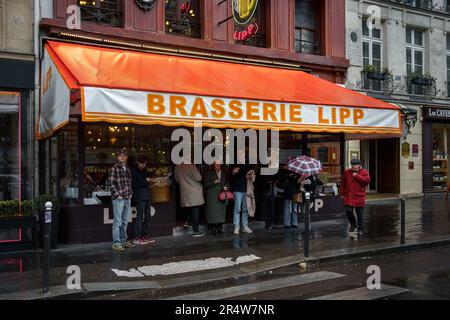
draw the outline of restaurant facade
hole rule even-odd
[[[41,19],[41,98],[36,134],[40,142],[41,169],[45,176],[40,186],[40,193],[54,193],[63,203],[59,219],[59,241],[65,243],[82,243],[107,241],[111,238],[112,209],[110,195],[106,185],[108,170],[114,163],[117,150],[124,147],[130,154],[130,163],[143,154],[149,161],[148,172],[157,181],[149,189],[152,195],[152,213],[151,232],[153,236],[173,235],[184,220],[184,213],[178,205],[178,190],[172,175],[174,164],[171,155],[177,142],[173,138],[174,130],[183,128],[192,134],[192,148],[206,148],[211,128],[226,138],[221,143],[225,148],[234,142],[228,139],[230,130],[268,130],[268,135],[279,133],[279,158],[277,162],[262,165],[284,165],[289,157],[307,154],[322,161],[325,186],[313,205],[313,214],[334,215],[342,211],[343,204],[336,192],[346,162],[345,141],[357,136],[401,136],[403,128],[400,107],[355,92],[342,87],[348,62],[345,58],[345,1],[338,0],[308,1],[101,1],[53,1],[51,17]],[[257,213],[254,219],[274,226],[281,218],[281,201],[266,196],[270,187],[277,183],[277,176],[259,176],[256,183]],[[70,29],[67,23],[74,13],[72,5],[78,5],[81,21],[80,28]],[[207,165],[198,165],[203,174],[207,169]],[[265,151],[270,154],[272,145]]]

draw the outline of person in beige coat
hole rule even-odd
[[[190,211],[194,237],[200,237],[205,235],[199,231],[199,220],[200,208],[205,202],[203,193],[202,178],[201,174],[195,165],[185,161],[183,163],[175,167],[175,179],[180,187],[180,205],[182,208],[186,208]]]

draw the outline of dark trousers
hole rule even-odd
[[[200,206],[197,206],[193,207],[187,208],[190,209],[190,221],[192,225],[193,231],[194,232],[199,232],[199,222]]]
[[[143,237],[148,237],[149,235],[149,228],[151,215],[151,211],[150,210],[151,206],[150,201],[146,201],[137,202],[136,204],[137,214],[137,220],[136,218],[134,237],[135,239]]]
[[[345,211],[347,215],[348,220],[351,226],[356,228],[357,226],[361,231],[363,228],[363,222],[364,208],[362,207],[357,207],[345,206]],[[355,209],[358,221],[356,221],[355,216],[353,210]]]

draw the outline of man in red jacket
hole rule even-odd
[[[349,235],[354,236],[357,234],[359,236],[363,236],[363,218],[367,186],[369,185],[370,181],[369,173],[367,170],[362,168],[361,160],[357,159],[353,159],[351,162],[352,167],[344,172],[340,188],[340,193],[344,200],[345,210],[350,224]],[[357,216],[357,223],[354,214],[355,209]]]

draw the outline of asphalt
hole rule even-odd
[[[194,285],[246,277],[305,261],[303,244],[304,236],[302,223],[299,229],[277,229],[267,230],[257,227],[261,224],[256,223],[254,234],[234,236],[229,230],[221,237],[209,235],[202,238],[193,238],[187,233],[181,236],[159,238],[156,244],[131,249],[124,253],[112,252],[110,243],[72,246],[62,246],[51,252],[50,294],[46,295],[41,294],[42,280],[42,252],[24,252],[0,253],[0,299],[37,299],[57,297],[74,297],[93,292],[117,292],[140,289],[144,290],[155,289],[187,288]],[[368,204],[365,215],[364,236],[358,239],[348,238],[346,218],[342,215],[330,220],[313,223],[310,241],[310,261],[315,260],[327,261],[361,255],[413,250],[448,244],[450,240],[450,210],[449,205],[442,196],[430,196],[423,198],[408,199],[406,203],[406,245],[400,246],[400,206],[398,200],[379,201]],[[139,272],[140,277],[119,277],[112,269],[131,271],[144,267],[198,260],[201,267],[202,260],[214,258],[235,259],[251,255],[261,258],[255,261],[227,267],[168,275],[146,276]],[[82,287],[79,291],[68,290],[66,284],[68,277],[67,268],[73,265],[80,266]]]

